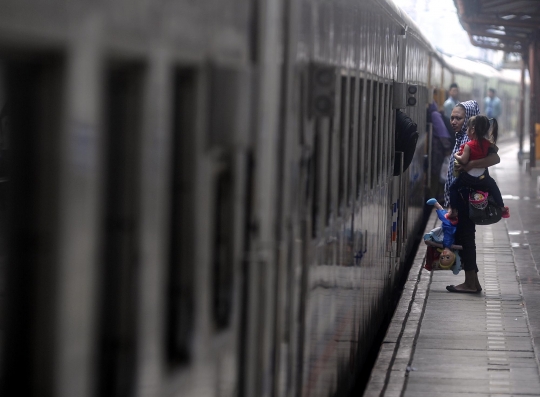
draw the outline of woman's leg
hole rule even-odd
[[[478,272],[476,271],[465,271],[465,279],[464,283],[454,287],[459,290],[465,290],[475,292],[480,292],[482,289],[481,285],[478,278]]]
[[[468,192],[458,193],[457,208],[460,215],[456,231],[456,244],[460,244],[463,248],[460,252],[460,256],[463,268],[465,272],[465,282],[454,287],[458,290],[474,292],[482,290],[477,275],[478,269],[476,259],[475,232],[475,225],[468,216]],[[465,196],[466,200],[462,197],[462,193]]]
[[[457,177],[452,184],[449,189],[450,203],[450,207],[451,211],[449,213],[449,217],[454,218],[458,217],[459,215],[458,206],[458,202],[460,198],[459,195],[459,190],[462,186],[461,179],[461,177]]]

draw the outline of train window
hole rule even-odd
[[[337,209],[340,214],[342,210],[344,197],[346,197],[345,184],[346,149],[346,138],[348,134],[347,115],[348,100],[347,77],[341,77],[341,89],[340,87],[341,95],[339,123],[340,129],[338,145],[339,143],[339,157],[338,192]]]
[[[311,230],[312,238],[316,238],[318,234],[324,226],[328,225],[330,209],[329,204],[330,197],[327,186],[329,173],[325,172],[329,169],[328,164],[328,159],[331,153],[328,151],[330,119],[326,118],[316,118],[314,121],[313,150],[309,161],[308,168],[310,189],[308,194],[312,197],[311,214]]]
[[[311,157],[311,168],[313,192],[312,197],[313,197],[312,206],[312,238],[317,237],[317,233],[319,229],[321,198],[321,173],[321,163],[322,159],[321,146],[321,140],[320,121],[318,118],[315,122],[315,130],[313,146],[313,153]]]
[[[379,140],[380,98],[380,84],[377,82],[373,82],[373,93],[372,104],[373,108],[372,115],[372,128],[371,132],[372,140],[371,150],[373,154],[371,164],[372,164],[371,169],[370,186],[372,190],[377,183],[378,173],[379,149]]]
[[[53,395],[55,389],[53,384],[55,328],[58,318],[56,308],[58,264],[57,248],[58,239],[60,144],[62,125],[64,60],[61,54],[25,54],[19,53],[12,57],[0,53],[0,278],[2,290],[0,326],[2,331],[0,336],[2,369],[0,391],[1,395]],[[20,382],[20,374],[24,374],[26,381]]]
[[[357,118],[358,133],[357,148],[357,160],[356,164],[357,170],[356,174],[357,186],[357,196],[360,197],[363,189],[364,177],[364,172],[365,142],[366,133],[365,132],[365,123],[362,121],[366,118],[365,114],[366,104],[364,88],[367,86],[363,78],[360,78],[359,85],[359,102]]]
[[[195,139],[196,91],[196,72],[188,68],[179,68],[174,74],[173,120],[170,186],[170,211],[168,259],[168,283],[166,292],[165,353],[169,365],[180,365],[189,361],[194,319],[194,263],[195,257],[194,248],[195,244],[193,231],[195,227],[195,205],[193,193],[195,189]]]
[[[234,258],[234,243],[240,236],[235,236],[235,227],[234,188],[243,189],[242,182],[242,172],[233,172],[234,159],[231,153],[237,142],[249,140],[249,128],[248,117],[243,117],[250,104],[245,102],[251,91],[251,75],[247,69],[216,64],[212,66],[210,78],[209,113],[207,134],[208,138],[208,146],[212,148],[214,154],[211,198],[213,226],[211,237],[212,241],[212,281],[211,288],[212,316],[216,330],[221,330],[229,326],[232,311]]]
[[[104,146],[105,154],[103,204],[102,258],[100,271],[101,301],[99,306],[98,333],[99,347],[97,361],[98,374],[97,395],[128,395],[132,393],[133,378],[135,374],[137,278],[140,226],[139,222],[140,202],[139,197],[141,173],[140,164],[142,97],[144,82],[144,66],[136,62],[111,62],[106,69],[104,112]]]
[[[234,219],[233,217],[234,213],[233,190],[234,186],[233,176],[228,162],[223,164],[221,169],[216,177],[214,197],[214,216],[213,255],[213,269],[212,273],[213,285],[213,314],[215,325],[218,330],[226,328],[229,324],[232,305],[233,279],[233,265],[234,261],[233,252],[234,235],[233,231]]]
[[[389,154],[391,150],[390,145],[390,133],[389,133],[391,122],[390,100],[391,94],[391,89],[389,84],[385,84],[384,87],[385,96],[384,109],[385,109],[384,116],[384,135],[383,133],[384,141],[382,147],[383,147],[382,154],[383,152],[382,161],[382,168],[383,166],[382,174],[385,181],[389,175]]]
[[[318,179],[320,183],[320,206],[322,212],[321,217],[321,225],[326,227],[329,223],[330,209],[329,199],[329,195],[325,193],[329,191],[328,179],[329,175],[331,153],[330,149],[331,137],[331,127],[332,129],[331,119],[325,118],[320,120],[318,131],[319,138],[318,149],[319,168],[318,169]]]
[[[355,109],[357,109],[357,101],[356,88],[357,78],[351,77],[350,85],[349,104],[348,130],[347,155],[347,178],[346,195],[347,205],[350,205],[353,198],[353,192],[354,164],[353,162],[356,157],[354,152],[355,124],[356,117],[355,116]]]
[[[365,128],[364,153],[364,182],[365,188],[369,189],[369,187],[371,184],[372,154],[372,128],[373,106],[372,93],[373,81],[369,79],[366,82],[365,109],[364,130]]]
[[[328,128],[327,150],[325,154],[326,158],[326,207],[325,214],[326,218],[325,225],[328,227],[332,213],[332,192],[334,189],[332,182],[333,181],[332,174],[332,157],[334,144],[335,140],[334,141],[332,132],[334,128],[333,124],[335,119],[331,118],[329,123]]]
[[[381,82],[379,85],[379,98],[378,125],[377,140],[378,144],[377,157],[377,169],[376,180],[379,185],[382,180],[383,165],[383,161],[382,157],[385,149],[384,142],[385,131],[384,127],[385,119],[385,114],[386,110],[385,103],[386,98],[385,95],[385,85]]]

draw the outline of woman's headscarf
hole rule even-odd
[[[478,103],[474,100],[470,100],[468,101],[462,102],[455,106],[462,105],[465,109],[465,118],[464,123],[460,131],[456,133],[456,142],[450,158],[444,195],[445,202],[445,206],[448,207],[450,201],[449,194],[449,188],[452,183],[456,179],[453,174],[454,168],[454,153],[458,152],[461,145],[469,141],[467,134],[467,127],[468,121],[470,117],[478,115],[480,113]]]
[[[470,117],[478,115],[480,113],[479,108],[477,101],[473,100],[469,100],[469,101],[462,102],[455,106],[462,105],[465,109],[465,120],[460,132],[457,134],[464,134],[466,137],[467,127],[468,121]],[[464,143],[468,142],[468,138],[467,141],[463,142]]]

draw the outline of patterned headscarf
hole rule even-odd
[[[458,152],[462,144],[464,144],[469,141],[467,134],[467,124],[470,117],[478,115],[480,113],[478,103],[474,100],[468,100],[470,101],[461,102],[460,105],[463,105],[465,109],[465,118],[464,123],[460,131],[456,133],[456,142],[453,150],[450,156],[450,160],[448,169],[447,178],[445,185],[444,195],[445,207],[448,207],[450,202],[449,192],[449,188],[456,178],[455,178],[453,174],[454,168],[454,153]]]

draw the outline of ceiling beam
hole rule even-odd
[[[458,12],[458,16],[462,25],[468,33],[469,39],[472,44],[478,47],[509,52],[525,53],[533,37],[540,33],[540,23],[536,21],[532,18],[527,20],[520,20],[516,18],[509,20],[505,20],[494,14],[490,14],[480,13],[476,15],[467,12],[466,2],[471,0],[454,0]],[[510,35],[498,35],[483,31],[479,25],[498,26],[504,26],[511,33],[513,33],[511,28],[529,29],[529,32],[513,32],[516,33],[523,33],[525,37],[518,36],[514,34]],[[514,6],[519,3],[523,6],[524,2],[508,0],[495,0],[489,1],[489,6],[487,0],[477,0],[482,10],[486,7],[506,4]],[[499,40],[495,42],[482,41],[482,38],[494,38]],[[538,6],[534,8],[540,12],[540,1]],[[507,13],[501,15],[508,15],[514,13],[510,11]],[[478,40],[472,37],[478,35]],[[528,6],[533,3],[527,3]],[[517,12],[522,11],[514,9]],[[499,16],[502,13],[498,12]]]
[[[516,1],[511,1],[497,0],[499,1],[490,2],[482,5],[482,12],[490,13],[519,11],[528,12],[526,11],[532,8],[538,11],[538,3],[535,1],[526,0]]]
[[[494,33],[491,33],[481,29],[470,29],[468,32],[475,35],[496,38],[501,40],[510,41],[508,40],[517,41],[530,41],[528,36],[522,37],[523,36],[513,35],[498,35]]]
[[[481,4],[482,10],[485,10],[490,8],[497,7],[501,5],[508,4],[508,0],[487,0],[489,1],[483,0],[485,1],[481,1]]]
[[[482,42],[475,40],[470,36],[470,40],[471,44],[477,47],[494,50],[509,52],[515,53],[519,53],[523,54],[527,51],[528,47],[522,48],[519,49],[505,44],[503,44],[502,48],[501,46],[496,44],[490,45],[492,44],[486,44]]]
[[[461,19],[468,24],[482,24],[502,26],[516,27],[527,28],[534,30],[540,29],[540,25],[538,22],[526,20],[525,21],[519,20],[506,20],[498,18],[486,17],[479,17],[464,15],[460,15]]]
[[[484,13],[477,15],[471,15],[466,12],[465,0],[455,0],[455,3],[458,10],[458,15],[462,23],[471,24],[490,24],[502,26],[529,28],[535,31],[540,29],[540,24],[538,21],[524,20],[518,20],[514,19],[508,20],[504,20],[491,13],[489,17]],[[504,3],[512,5],[516,4],[510,0],[500,0],[501,4]],[[540,3],[536,9],[540,11]],[[511,14],[510,10],[507,14]],[[495,13],[500,15],[500,12]]]
[[[529,44],[529,42],[520,42],[518,43],[514,41],[508,40],[502,40],[497,43],[493,42],[493,46],[494,45],[502,44],[506,46],[510,46],[514,48],[517,48],[518,46],[523,49],[523,48],[527,48]],[[484,42],[488,42],[488,40],[480,40],[481,38],[485,38],[488,36],[474,35],[471,34],[471,36],[476,36],[478,38],[476,39],[472,38],[477,42],[481,41]]]
[[[499,42],[509,44],[515,45],[528,46],[530,42],[530,41],[525,39],[505,38],[496,37],[496,36],[479,32],[470,32],[468,33],[472,36],[476,36],[480,38],[491,38],[498,39]]]
[[[520,20],[519,18],[526,16],[530,16],[532,18],[528,19],[522,21],[530,21],[535,18],[540,18],[540,12],[533,12],[529,13],[525,12],[497,12],[493,14],[498,18],[505,20],[505,19],[501,18],[508,15],[515,15],[515,18],[510,19],[513,20]]]

